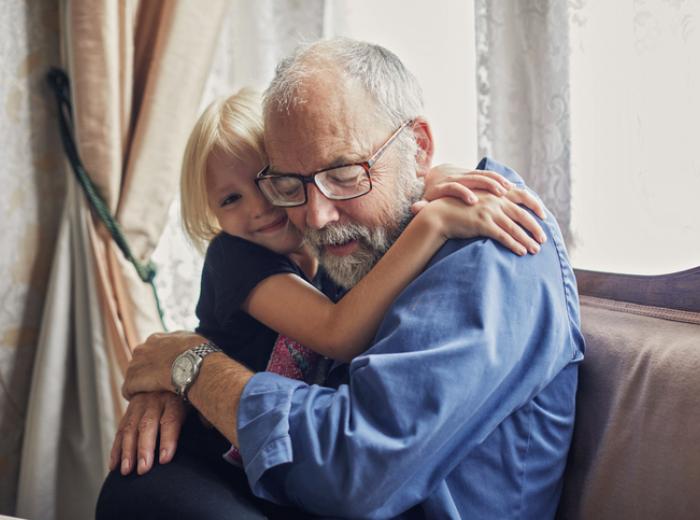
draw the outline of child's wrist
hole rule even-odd
[[[444,219],[439,210],[438,205],[428,203],[416,216],[414,219],[416,225],[421,228],[422,233],[441,242],[445,242],[448,238],[447,233],[447,227]]]

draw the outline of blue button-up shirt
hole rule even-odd
[[[238,414],[239,441],[249,483],[257,496],[323,515],[367,518],[492,519],[523,518],[540,520],[554,517],[573,427],[578,366],[584,351],[575,281],[555,219],[550,215],[542,224],[548,239],[537,256],[518,257],[491,239],[452,240],[444,245],[420,276],[404,290],[389,309],[370,349],[350,362],[346,383],[333,388],[307,384],[270,373],[257,373],[245,387]],[[477,168],[497,171],[518,185],[524,182],[513,171],[485,158]]]

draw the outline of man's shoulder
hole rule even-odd
[[[541,280],[553,280],[561,285],[562,279],[573,279],[573,271],[570,266],[564,241],[554,215],[545,208],[547,219],[542,221],[530,211],[545,233],[547,240],[541,247],[540,252],[534,255],[529,254],[523,257],[518,256],[495,240],[485,237],[480,237],[464,240],[449,240],[437,253],[421,276],[429,278],[444,276],[445,273],[456,275],[461,272],[473,279],[495,277],[501,280],[511,279],[512,283],[519,285],[526,281]],[[500,163],[489,157],[482,157],[476,169],[493,171],[500,174],[519,187],[527,188],[522,177],[511,168]]]
[[[465,240],[449,240],[436,254],[423,272],[414,281],[413,289],[420,292],[457,298],[461,306],[481,306],[487,299],[500,301],[503,305],[528,307],[536,303],[544,313],[548,307],[567,308],[574,322],[578,322],[578,302],[576,294],[574,273],[569,263],[563,240],[552,215],[540,222],[548,239],[537,254],[520,257],[493,239],[482,237]]]
[[[536,255],[529,254],[520,257],[493,239],[484,237],[465,240],[448,240],[437,253],[420,276],[430,279],[439,278],[438,284],[469,280],[469,285],[475,284],[484,285],[487,280],[521,282],[528,280],[553,278],[560,280],[563,274],[559,253],[553,239],[549,237]]]

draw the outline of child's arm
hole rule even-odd
[[[431,202],[418,213],[394,244],[370,272],[336,304],[299,277],[289,274],[279,274],[263,280],[252,290],[243,306],[245,311],[271,328],[328,357],[347,361],[364,351],[374,335],[387,309],[398,295],[421,271],[447,239],[486,236],[496,239],[519,255],[526,255],[526,248],[535,254],[539,249],[538,244],[520,226],[528,230],[542,242],[544,234],[533,217],[509,199],[511,195],[521,203],[523,195],[512,189],[504,198],[481,192],[479,204],[471,206],[449,197]]]

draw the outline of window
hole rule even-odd
[[[697,64],[700,45],[700,4],[696,2],[668,2],[653,0],[645,2],[616,2],[614,6],[599,2],[588,2],[582,10],[583,23],[571,25],[571,102],[573,191],[572,195],[574,244],[571,257],[575,266],[596,270],[642,274],[661,274],[700,266],[700,214],[697,197],[700,192],[700,161],[697,123],[700,119],[700,68]]]

